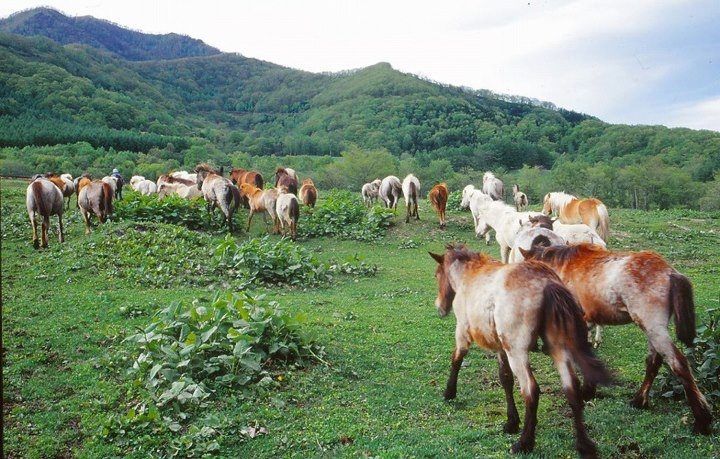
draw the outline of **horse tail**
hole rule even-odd
[[[409,195],[410,199],[413,203],[417,201],[417,191],[415,183],[411,181],[409,184]]]
[[[100,198],[100,206],[101,210],[104,215],[103,220],[109,215],[113,213],[113,203],[112,205],[113,198],[113,194],[111,186],[107,183],[103,182],[102,188],[103,192]]]
[[[545,342],[551,347],[551,355],[555,356],[557,351],[568,350],[575,363],[582,371],[586,384],[595,385],[601,384],[606,385],[612,381],[611,375],[601,360],[596,357],[587,338],[588,332],[587,326],[584,320],[582,310],[569,290],[558,281],[547,284],[543,290],[542,308],[542,330]]]
[[[537,247],[550,247],[552,244],[550,240],[547,236],[543,235],[538,235],[532,240],[531,245],[531,249]]]
[[[598,203],[596,207],[596,211],[598,216],[598,224],[597,231],[600,237],[607,243],[609,235],[609,215],[606,206],[602,203]]]
[[[677,338],[688,347],[693,347],[696,334],[696,319],[692,285],[687,277],[679,273],[675,272],[670,275],[669,301],[672,304],[674,316],[676,333]]]
[[[523,193],[521,197],[521,205],[525,207],[526,207],[529,205],[527,195]]]
[[[264,185],[264,183],[262,175],[258,173],[255,173],[254,178],[254,183],[257,188],[262,189],[263,189]]]
[[[43,196],[43,187],[42,182],[36,180],[32,182],[31,187],[33,199],[38,212],[44,217],[49,216],[48,208]]]
[[[231,192],[230,196],[231,196],[234,203],[233,209],[236,210],[238,209],[242,201],[241,196],[239,189],[235,186],[230,186]],[[230,198],[227,199],[230,200]]]
[[[292,222],[297,223],[299,219],[299,204],[297,199],[292,199],[290,200],[289,211],[289,217]]]

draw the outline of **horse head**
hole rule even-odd
[[[546,215],[550,215],[552,212],[552,204],[551,193],[547,193],[544,198],[543,201],[543,206],[542,213]]]
[[[445,317],[452,308],[452,304],[455,296],[455,292],[450,283],[448,272],[448,263],[446,263],[446,257],[450,252],[449,248],[446,254],[437,254],[430,252],[427,253],[438,263],[435,274],[438,286],[438,294],[435,301],[435,306],[440,317]]]

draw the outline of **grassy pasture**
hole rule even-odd
[[[330,286],[314,288],[256,288],[288,309],[308,315],[307,331],[326,349],[328,366],[319,362],[306,369],[273,374],[273,387],[259,387],[248,395],[224,391],[193,421],[176,434],[169,431],[109,436],[103,433],[110,419],[124,416],[137,400],[125,372],[131,363],[125,337],[146,324],[153,313],[176,299],[209,298],[224,285],[221,279],[207,287],[179,281],[166,288],[121,276],[110,256],[99,261],[105,266],[89,266],[82,261],[101,243],[102,231],[84,237],[80,215],[72,208],[66,219],[66,243],[60,246],[53,232],[48,251],[33,251],[24,202],[25,182],[2,180],[3,421],[6,457],[146,457],[164,450],[182,435],[201,443],[202,433],[191,437],[194,425],[210,425],[223,457],[319,456],[436,457],[506,457],[515,436],[502,434],[505,406],[494,356],[473,348],[459,377],[458,398],[449,404],[441,400],[453,344],[454,318],[439,319],[432,304],[435,297],[434,263],[425,252],[439,251],[450,241],[466,241],[474,248],[498,255],[497,245],[486,246],[474,238],[469,214],[448,212],[448,229],[441,231],[425,200],[420,203],[421,220],[405,224],[402,211],[386,237],[374,243],[322,238],[297,241],[323,260],[359,257],[381,269],[375,277],[339,277]],[[585,418],[603,457],[717,457],[720,453],[719,436],[700,437],[691,435],[691,415],[685,402],[652,397],[650,410],[638,411],[627,404],[643,377],[646,346],[643,334],[633,326],[607,328],[599,355],[618,376],[619,386],[601,389],[599,397],[587,405]],[[612,210],[612,249],[657,249],[694,282],[699,323],[708,309],[719,307],[720,249],[720,214],[689,211],[645,211]],[[532,362],[541,390],[537,444],[533,457],[575,457],[571,418],[549,357],[533,353]],[[225,235],[220,232],[203,236],[209,254]],[[268,433],[251,439],[246,427],[265,427]],[[262,219],[255,220],[250,236],[263,235]],[[178,444],[179,458],[188,451]]]

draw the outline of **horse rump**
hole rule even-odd
[[[586,384],[595,385],[606,385],[612,383],[612,377],[600,359],[596,357],[587,338],[588,332],[587,326],[584,320],[582,310],[569,290],[558,282],[550,282],[543,290],[542,308],[543,316],[542,329],[544,341],[550,346],[551,352],[555,349],[559,350],[565,348],[569,350],[575,362],[582,372],[584,376]]]
[[[48,217],[50,215],[48,207],[46,202],[43,196],[43,185],[41,181],[35,180],[31,185],[33,200],[38,213],[44,217]]]

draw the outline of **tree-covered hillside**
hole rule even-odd
[[[219,50],[206,44],[200,40],[174,33],[161,35],[146,34],[124,28],[110,22],[89,16],[77,17],[69,17],[51,8],[36,8],[14,14],[0,21],[0,31],[27,36],[45,36],[61,44],[83,44],[108,51],[128,60],[172,59],[186,57],[219,54]]]

